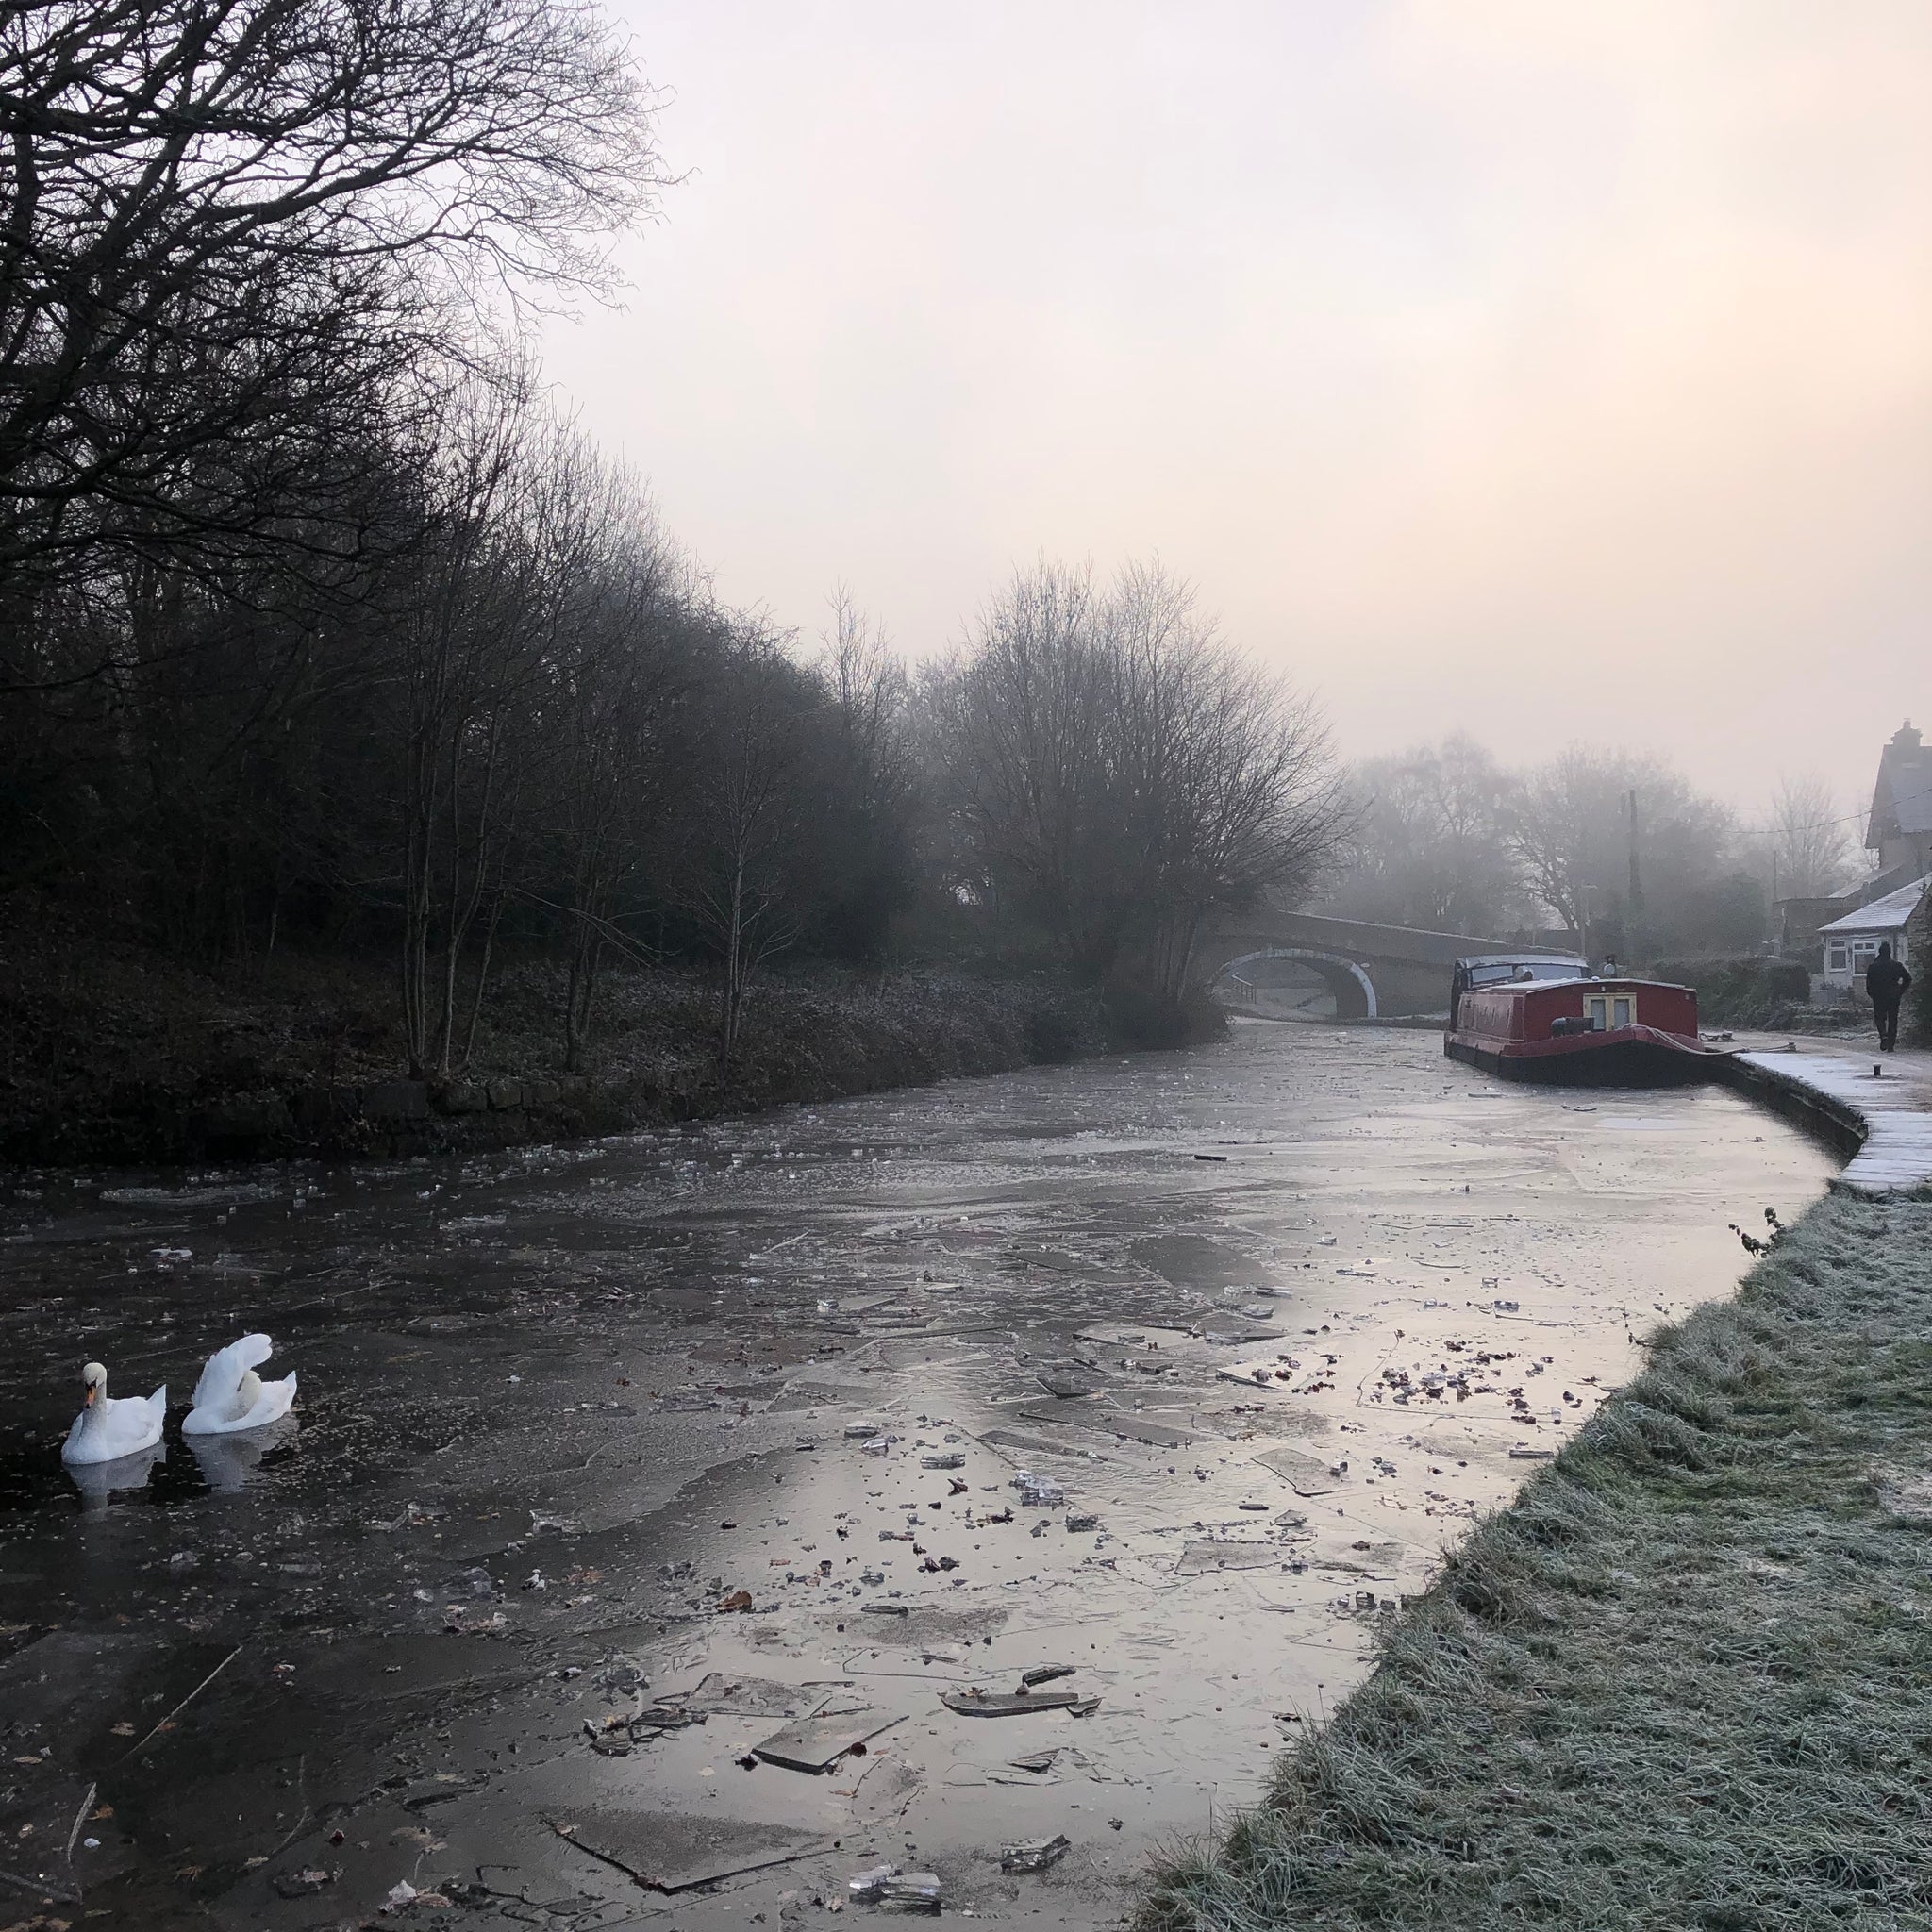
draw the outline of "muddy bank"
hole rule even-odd
[[[1924,1392],[1932,1304],[1932,1200],[1876,1202],[1840,1195],[1813,1209],[1751,1274],[1735,1302],[1708,1307],[1657,1335],[1646,1373],[1591,1422],[1513,1507],[1484,1525],[1387,1635],[1379,1668],[1322,1733],[1279,1765],[1267,1802],[1222,1840],[1166,1869],[1141,1917],[1149,1929],[1308,1925],[1402,1929],[1483,1924],[1652,1932],[1667,1927],[1890,1927],[1932,1923],[1932,1784],[1926,1748],[1932,1730],[1932,1420]]]
[[[560,975],[547,964],[511,965],[489,1006],[469,1064],[456,1079],[409,1078],[391,990],[379,966],[359,958],[287,958],[222,976],[206,975],[140,945],[23,925],[0,940],[0,1164],[192,1163],[298,1158],[391,1158],[489,1149],[644,1128],[1074,1058],[1108,1045],[1116,1030],[1096,997],[1042,981],[986,978],[932,971],[865,977],[825,970],[771,977],[757,989],[732,1067],[722,1071],[715,1053],[715,996],[698,976],[671,971],[611,973],[602,992],[598,1031],[582,1073],[560,1070]]]
[[[1728,1287],[1744,1258],[1725,1224],[1816,1199],[1833,1163],[1796,1133],[1721,1089],[1565,1099],[1474,1077],[1414,1033],[1243,1025],[1224,1043],[791,1108],[572,1149],[181,1175],[48,1174],[0,1191],[0,1768],[1,1865],[50,1887],[24,1909],[149,1931],[292,1932],[370,1923],[592,1928],[660,1918],[682,1932],[830,1922],[852,1876],[886,1862],[938,1877],[948,1912],[1067,1927],[1117,1924],[1149,1854],[1254,1798],[1274,1757],[1360,1682],[1398,1609],[1639,1363],[1632,1334]],[[302,1383],[291,1429],[245,1445],[178,1435],[183,1400],[207,1349],[258,1325]],[[174,1391],[165,1454],[112,1488],[71,1481],[56,1453],[87,1357],[108,1362],[117,1393]],[[1068,1841],[1042,1870],[1005,1869],[1008,1844]],[[451,1902],[378,1916],[401,1884]]]

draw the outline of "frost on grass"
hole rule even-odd
[[[1149,1880],[1141,1909],[1143,1932],[1296,1925],[1345,1928],[1542,1926],[1599,1932],[1771,1932],[1932,1926],[1932,1199],[1882,1203],[1834,1197],[1813,1210],[1726,1305],[1710,1306],[1657,1338],[1648,1371],[1469,1543],[1387,1641],[1376,1671],[1326,1728],[1281,1763],[1266,1802],[1219,1840],[1177,1854]]]

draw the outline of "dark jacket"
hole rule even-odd
[[[1866,990],[1874,1006],[1889,1006],[1898,1001],[1912,982],[1912,974],[1894,958],[1874,958],[1866,973]]]

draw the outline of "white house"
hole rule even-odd
[[[1882,942],[1890,942],[1893,958],[1911,967],[1907,927],[1932,881],[1930,874],[1863,906],[1820,928],[1819,937],[1824,948],[1824,984],[1857,990]]]

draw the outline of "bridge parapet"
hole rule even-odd
[[[1291,958],[1321,975],[1335,992],[1339,1017],[1371,1017],[1447,1010],[1450,974],[1457,958],[1488,953],[1559,957],[1557,948],[1520,945],[1506,941],[1301,913],[1279,913],[1233,920],[1208,932],[1196,946],[1191,971],[1195,983],[1208,987],[1233,965],[1268,958]]]

